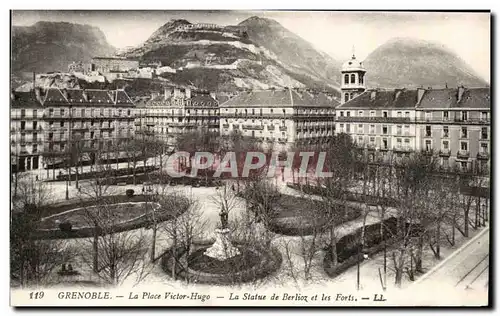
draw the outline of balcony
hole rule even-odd
[[[222,127],[225,128],[229,128],[229,124],[222,124]]]
[[[339,116],[341,117],[336,117],[336,121],[339,122],[376,122],[397,123],[407,123],[411,122],[411,118],[407,117],[375,117],[355,116]]]
[[[243,129],[256,130],[263,130],[264,128],[264,126],[262,125],[242,125]]]
[[[484,152],[484,151],[482,152],[478,152],[477,157],[477,159],[486,160],[490,159],[489,158],[489,152]]]
[[[451,153],[450,149],[441,149],[439,153],[440,156],[445,157],[449,157]]]
[[[395,146],[393,149],[394,152],[410,152],[413,150],[409,147],[401,146]]]
[[[287,131],[287,127],[285,126],[280,126],[279,129],[281,131]]]
[[[465,150],[459,150],[457,153],[457,158],[460,159],[467,159],[471,156],[470,155],[469,151]]]

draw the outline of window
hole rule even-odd
[[[351,84],[354,84],[355,82],[355,74],[351,74]]]
[[[60,149],[63,150],[65,150],[65,143],[61,143],[60,145]]]
[[[350,133],[350,124],[346,124],[346,133]]]
[[[361,116],[359,117],[363,116],[363,111],[358,111],[358,116]]]
[[[370,137],[370,143],[373,144],[375,143],[375,137]]]
[[[431,151],[432,149],[432,141],[430,140],[426,140],[425,143],[425,150],[427,151]]]
[[[37,110],[35,110],[37,109],[33,110],[33,117],[36,118],[37,118]]]
[[[264,115],[263,114],[263,110],[261,108],[260,110],[260,116]]]
[[[410,116],[410,112],[408,111],[405,112],[405,117],[409,118]]]
[[[375,117],[375,111],[370,111],[370,117]]]
[[[344,112],[342,111],[340,111],[340,117],[343,117],[344,116]]]
[[[462,151],[467,151],[468,149],[468,143],[466,142],[461,142],[460,145],[460,147]]]
[[[344,102],[350,101],[349,100],[349,95],[347,92],[344,97]]]
[[[481,147],[480,152],[484,154],[487,154],[488,152],[488,144],[486,143],[481,143]]]
[[[397,135],[401,135],[402,133],[402,127],[403,126],[399,125],[397,127]]]
[[[252,115],[255,115],[255,109],[252,109]]]
[[[64,123],[62,120],[60,123],[60,127],[64,127]]]
[[[349,76],[350,75],[346,74],[344,76],[344,84],[349,84]]]
[[[443,126],[443,137],[445,138],[449,137],[449,130],[448,126]]]
[[[26,116],[26,112],[25,114],[26,110],[25,109],[21,109],[21,118],[24,118]]]
[[[37,148],[38,150],[37,145],[38,144],[33,144],[32,149],[32,153],[34,153],[32,154],[37,153]]]
[[[404,131],[405,135],[408,135],[409,133],[410,126],[409,125],[405,125],[404,127]]]
[[[483,121],[487,121],[488,119],[488,112],[481,112],[481,120]]]
[[[340,131],[343,132],[344,130],[344,124],[340,124]]]
[[[402,139],[401,138],[397,138],[396,140],[397,146],[397,148],[401,148],[402,146]]]
[[[358,133],[363,133],[363,124],[359,124],[358,127]]]
[[[90,132],[90,138],[93,139],[94,137],[94,132],[92,132],[94,131]]]
[[[449,112],[447,111],[443,111],[443,118],[444,120],[448,120],[449,118]]]
[[[425,114],[425,118],[427,121],[431,119],[431,112],[430,111],[426,111]]]
[[[467,127],[462,127],[461,130],[461,138],[467,138]]]
[[[54,112],[53,108],[52,110],[51,108],[49,111],[49,116],[53,116]]]
[[[488,131],[487,127],[482,127],[481,130],[481,139],[488,139]]]
[[[388,147],[388,142],[386,138],[385,137],[382,141],[382,147],[383,149],[387,149]]]
[[[65,111],[66,110],[62,109],[60,111],[61,116],[64,116],[65,115]]]
[[[387,111],[383,111],[383,117],[386,118],[388,117],[388,112]]]
[[[37,128],[37,121],[33,121],[32,127],[33,125],[33,130],[36,130]]]
[[[370,133],[373,134],[375,133],[375,125],[370,125]]]
[[[397,113],[397,117],[400,118],[402,117],[402,112],[398,111]]]
[[[347,111],[346,114],[347,117],[350,117],[350,111]]]
[[[53,138],[53,133],[51,133],[53,132],[49,133],[49,140],[52,140]]]
[[[467,121],[468,117],[468,113],[467,111],[463,111],[461,112],[462,116],[462,120],[464,121]]]
[[[21,121],[21,130],[25,130],[26,121],[25,123],[25,121]]]
[[[448,150],[449,148],[449,141],[445,140],[447,141],[443,141],[442,144],[442,149],[444,150]]]
[[[38,138],[38,134],[37,133],[33,133],[33,138],[32,136],[33,142],[36,142]]]
[[[427,137],[431,137],[432,133],[431,132],[431,126],[426,126],[426,130],[425,135]]]
[[[382,132],[383,134],[387,134],[388,132],[387,126],[383,126],[382,128]]]
[[[81,117],[85,117],[85,109],[81,109]]]
[[[273,113],[273,109],[270,109],[270,113],[272,114]]]
[[[363,143],[363,138],[364,137],[360,136],[358,138],[358,143]]]

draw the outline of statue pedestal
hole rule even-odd
[[[229,236],[230,230],[226,228],[226,229],[215,229],[216,235],[216,239],[213,245],[204,252],[204,255],[221,261],[231,258],[240,254],[239,250],[230,243]]]

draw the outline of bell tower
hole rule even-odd
[[[341,70],[341,104],[342,104],[350,100],[364,92],[366,89],[365,80],[365,76],[366,70],[361,62],[356,59],[354,52],[353,53],[352,58],[344,63]]]

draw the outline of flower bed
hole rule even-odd
[[[204,283],[222,285],[228,285],[249,282],[263,278],[277,271],[281,265],[282,261],[281,253],[277,249],[273,248],[267,250],[254,248],[253,246],[240,243],[234,243],[243,254],[227,260],[228,262],[216,262],[202,254],[211,246],[211,242],[209,245],[193,245],[193,249],[191,253],[187,255],[185,247],[169,248],[161,258],[161,265],[164,271],[171,277],[174,266],[175,257],[177,258],[175,266],[176,274],[176,278],[195,283]]]

